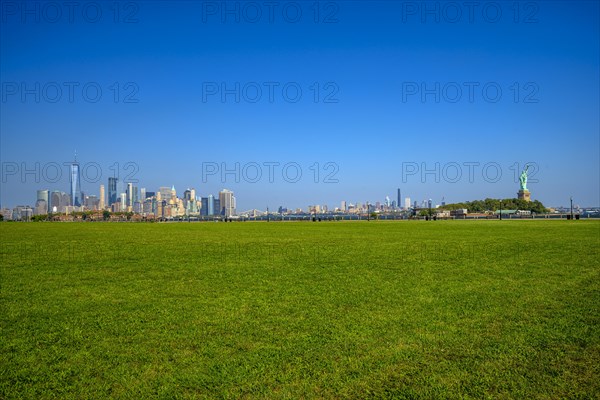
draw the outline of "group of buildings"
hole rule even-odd
[[[194,215],[199,216],[218,216],[230,217],[236,215],[236,200],[233,192],[226,189],[222,190],[217,196],[198,197],[194,188],[185,190],[182,197],[178,197],[175,187],[160,187],[158,191],[148,191],[144,188],[139,188],[130,182],[123,185],[124,191],[119,190],[120,186],[118,178],[110,177],[108,181],[108,191],[106,192],[104,184],[99,186],[99,196],[85,194],[81,192],[72,191],[70,195],[60,191],[38,190],[35,206],[32,211],[33,216],[52,213],[68,214],[74,212],[107,210],[114,213],[125,212],[156,218],[169,218]]]
[[[99,195],[89,195],[81,191],[79,165],[75,160],[70,166],[70,194],[59,190],[37,190],[35,206],[17,206],[12,209],[0,209],[0,213],[5,220],[30,220],[35,215],[58,214],[68,215],[73,213],[91,211],[108,211],[112,213],[130,213],[151,219],[172,219],[184,217],[257,217],[269,214],[295,215],[339,213],[352,215],[376,212],[389,213],[417,208],[417,202],[411,204],[410,198],[404,198],[404,207],[399,206],[401,200],[399,188],[397,200],[392,201],[386,195],[385,202],[349,203],[343,200],[339,207],[330,208],[326,205],[310,205],[305,209],[289,210],[282,206],[272,211],[251,210],[238,213],[236,209],[236,199],[232,191],[224,189],[215,196],[210,194],[205,197],[198,197],[195,188],[187,188],[180,198],[177,194],[175,187],[161,187],[156,191],[148,191],[145,187],[140,188],[132,182],[120,182],[117,177],[109,177],[106,187],[103,183],[99,187]]]
[[[211,194],[205,197],[198,197],[195,188],[189,188],[184,191],[182,197],[178,197],[175,187],[161,187],[156,191],[148,191],[145,187],[139,188],[132,182],[120,182],[117,177],[108,177],[107,188],[103,183],[99,187],[99,195],[88,195],[81,190],[81,183],[79,163],[75,160],[70,164],[69,177],[69,193],[58,190],[38,190],[34,207],[26,206],[17,206],[12,209],[0,209],[0,213],[5,220],[30,220],[36,215],[59,214],[68,215],[73,213],[89,211],[119,213],[129,213],[151,219],[173,219],[185,217],[258,217],[270,214],[290,215],[325,214],[335,213],[340,214],[391,213],[426,207],[427,201],[420,205],[416,201],[412,205],[409,197],[404,198],[404,207],[401,207],[401,194],[398,188],[397,199],[392,201],[387,195],[384,202],[349,203],[343,200],[339,207],[330,208],[325,205],[310,205],[305,209],[288,210],[282,206],[276,211],[251,210],[239,213],[236,209],[236,199],[232,191],[224,189],[215,196]]]
[[[81,189],[80,164],[75,160],[70,164],[69,177],[69,193],[57,190],[37,190],[35,206],[17,206],[12,209],[0,209],[0,213],[5,220],[31,220],[35,215],[57,214],[68,215],[79,212],[94,211],[100,213],[108,211],[114,214],[128,213],[150,219],[176,219],[190,217],[247,217],[251,218],[275,214],[284,215],[305,215],[330,214],[361,215],[375,213],[392,214],[414,212],[420,209],[429,209],[429,214],[433,215],[432,208],[438,218],[457,217],[466,217],[468,210],[462,209],[451,212],[437,208],[446,205],[443,198],[440,205],[433,205],[431,200],[411,203],[410,197],[401,198],[401,190],[397,188],[397,198],[393,201],[387,195],[384,202],[349,203],[341,200],[340,206],[331,209],[325,205],[310,205],[305,209],[288,210],[281,205],[278,210],[264,211],[256,209],[238,213],[236,209],[236,199],[232,191],[224,189],[215,196],[211,194],[205,197],[198,197],[195,188],[189,188],[184,191],[182,197],[178,197],[175,187],[161,187],[156,191],[147,191],[145,187],[139,188],[132,182],[120,182],[117,177],[108,177],[108,191],[102,183],[99,187],[99,195],[86,195]],[[511,210],[502,210],[503,215]]]
[[[37,190],[35,206],[17,206],[12,209],[0,209],[3,218],[9,220],[30,220],[32,216],[50,214],[70,214],[74,212],[97,211],[109,211],[115,213],[132,213],[151,218],[174,218],[193,215],[198,216],[222,216],[227,218],[236,215],[236,199],[232,191],[224,189],[216,196],[198,197],[194,188],[185,190],[182,197],[178,197],[175,187],[160,187],[158,191],[148,191],[144,188],[139,188],[131,182],[121,183],[117,177],[108,177],[108,192],[102,183],[99,188],[99,195],[86,195],[81,189],[81,181],[79,164],[76,160],[71,163],[69,172],[70,184],[70,194],[57,190]]]

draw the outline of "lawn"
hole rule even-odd
[[[213,223],[0,223],[0,398],[294,398],[599,398],[600,390],[600,221],[520,221],[275,222]]]

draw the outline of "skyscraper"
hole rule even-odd
[[[50,212],[51,211],[50,198],[50,194],[49,190],[38,190],[37,193],[37,199],[36,203],[37,205],[37,201],[41,201],[42,200],[46,202],[46,212]]]
[[[397,190],[397,203],[396,203],[398,208],[400,208],[402,203],[401,198],[401,191],[399,187]]]
[[[203,216],[208,216],[209,206],[209,198],[205,197],[201,197],[201,207],[200,214]]]
[[[110,206],[118,201],[118,192],[117,188],[118,184],[118,178],[114,177],[109,177],[108,180],[108,205]]]
[[[224,189],[219,193],[219,197],[221,213],[219,213],[226,217],[230,217],[236,214],[236,210],[235,197],[233,196],[233,192],[226,189]]]
[[[44,200],[39,198],[36,202],[35,207],[33,210],[33,214],[36,215],[43,215],[48,213],[48,203]]]
[[[76,206],[81,206],[82,204],[81,186],[80,177],[80,171],[79,164],[76,159],[76,153],[75,155],[75,160],[71,163],[70,168],[70,187],[71,201],[71,205]]]
[[[208,197],[208,206],[207,215],[214,215],[215,213],[215,200],[213,195],[211,193]]]
[[[104,210],[105,206],[105,188],[103,184],[100,185],[99,194],[99,210]]]
[[[172,192],[171,188],[167,187],[160,187],[159,189],[160,195],[160,199],[164,201],[167,201],[167,203],[171,200],[172,196]]]
[[[126,196],[126,206],[130,206],[132,207],[134,202],[133,185],[133,183],[129,182],[128,184],[127,182]]]
[[[222,210],[220,200],[217,198],[213,198],[213,202],[212,213],[211,215],[222,215]]]

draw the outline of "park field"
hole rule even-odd
[[[229,398],[325,398],[402,398],[585,399],[600,398],[600,221],[497,220],[479,221],[154,223],[0,223],[0,399],[89,398]]]

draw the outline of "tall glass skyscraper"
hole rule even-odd
[[[117,188],[118,184],[118,178],[114,177],[109,177],[108,180],[108,205],[110,206],[118,201],[118,192]]]
[[[200,215],[203,216],[207,216],[208,214],[208,198],[206,197],[201,197],[201,204]]]
[[[71,205],[76,206],[81,206],[83,202],[82,203],[81,183],[79,163],[76,160],[76,155],[73,163],[71,163],[70,170],[70,187],[71,201]]]
[[[208,204],[207,215],[214,215],[214,208],[215,204],[213,195],[212,194],[208,196]]]
[[[134,192],[133,188],[135,187],[133,185],[130,181],[128,184],[127,182],[126,197],[126,206],[133,206],[134,200]]]

